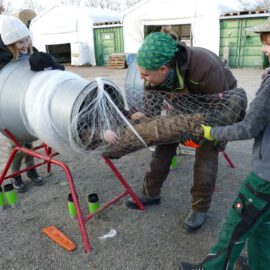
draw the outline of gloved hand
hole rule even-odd
[[[212,127],[202,124],[201,125],[201,126],[203,130],[204,134],[204,138],[210,141],[214,141],[214,139],[211,134],[211,131]]]

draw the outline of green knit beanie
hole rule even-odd
[[[175,57],[175,54],[178,50],[177,46],[177,42],[169,35],[162,32],[155,32],[148,35],[145,39],[137,54],[137,64],[142,67],[148,70],[155,70],[168,63]]]

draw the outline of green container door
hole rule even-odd
[[[101,33],[101,52],[102,50],[101,58],[102,64],[107,63],[109,56],[116,51],[115,44],[115,40],[114,33]]]
[[[98,28],[94,29],[95,51],[96,62],[98,66],[102,66],[107,65],[108,59],[111,54],[116,53],[123,53],[124,49],[123,42],[123,34],[122,27],[113,27],[109,28]]]
[[[268,65],[268,60],[261,51],[262,45],[258,34],[251,32],[245,30],[248,28],[263,23],[267,17],[262,17],[258,18],[250,18],[224,19],[220,21],[220,57],[225,59],[229,58],[229,67],[256,67],[263,68]]]

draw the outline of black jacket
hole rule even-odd
[[[13,56],[11,52],[9,50],[6,45],[5,46],[2,40],[0,35],[0,70],[7,64],[12,61]],[[38,52],[38,51],[34,46],[33,49],[32,47],[33,51],[34,52]]]
[[[175,57],[175,77],[172,89],[167,89],[166,87],[156,86],[150,86],[146,82],[145,89],[145,94],[143,101],[144,113],[148,116],[158,115],[160,113],[164,97],[162,93],[154,95],[151,90],[158,90],[163,92],[163,94],[167,92],[189,92],[193,94],[203,95],[214,94],[233,89],[237,87],[237,81],[229,69],[225,67],[224,63],[219,58],[216,54],[204,48],[198,47],[189,47],[180,41],[177,46],[178,47],[178,51]],[[177,65],[180,75],[181,75],[182,85],[180,85],[176,70]],[[177,103],[173,105],[177,107]]]
[[[13,57],[11,52],[9,50],[6,45],[5,46],[2,40],[0,35],[0,69],[1,69],[12,60]]]

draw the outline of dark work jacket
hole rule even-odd
[[[144,107],[143,112],[148,116],[153,116],[160,113],[163,99],[161,95],[154,95],[146,90],[152,90],[168,92],[188,92],[200,95],[220,93],[237,87],[237,81],[231,72],[220,59],[216,54],[204,48],[198,47],[189,47],[180,41],[177,45],[178,49],[174,61],[175,77],[173,81],[173,85],[171,89],[159,86],[153,86],[153,87],[146,83],[145,88],[146,91],[143,99]],[[151,106],[149,106],[149,99],[151,99]],[[177,75],[177,69],[178,69],[180,76]]]
[[[0,69],[1,69],[12,60],[13,57],[11,52],[9,50],[4,44],[0,36]]]
[[[178,42],[178,52],[176,53],[174,66],[175,72],[175,76],[173,85],[172,89],[166,89],[162,87],[158,86],[152,87],[146,84],[146,90],[156,90],[174,92],[180,92],[184,89],[191,93],[196,94],[212,94],[221,92],[229,90],[237,87],[237,81],[231,72],[224,64],[216,54],[206,49],[198,47],[187,47],[184,43]],[[176,72],[177,66],[179,72],[181,76],[180,83]]]
[[[178,43],[178,47],[179,51],[176,55],[176,64],[177,64],[185,85],[189,92],[196,94],[212,94],[222,92],[227,90],[232,89],[237,87],[237,81],[231,72],[224,64],[216,54],[204,48],[198,47],[188,47],[183,43]]]

